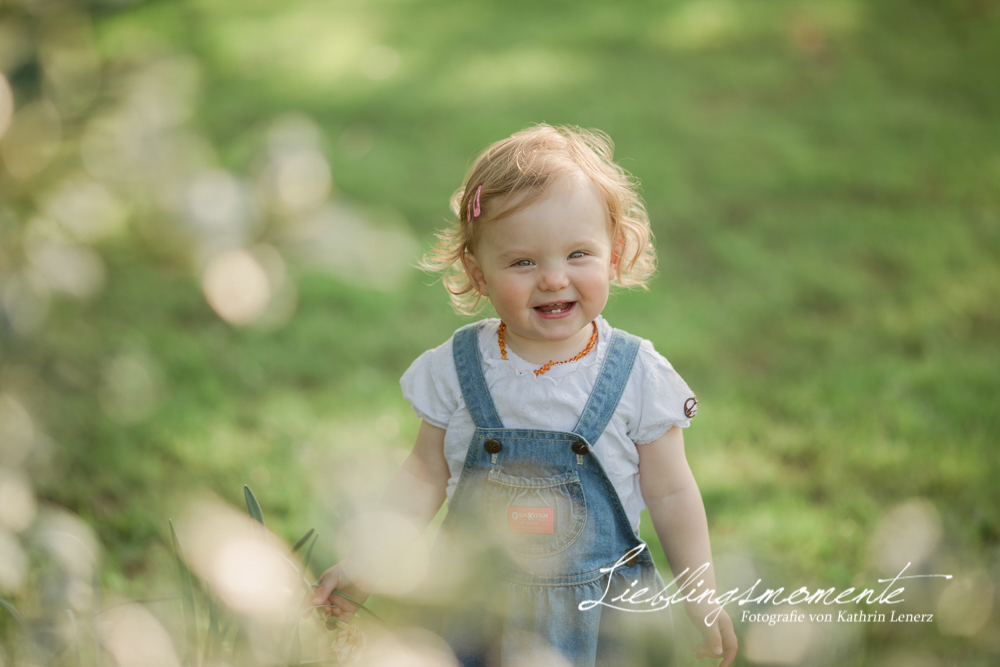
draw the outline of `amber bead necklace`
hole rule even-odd
[[[550,360],[539,368],[533,371],[536,377],[541,376],[555,365],[573,362],[585,357],[594,347],[598,339],[598,329],[596,320],[592,322],[593,328],[593,332],[587,345],[582,351],[572,358],[564,361],[554,361]],[[498,341],[502,359],[507,360],[507,355],[505,343],[505,338],[506,324],[501,320],[498,331]]]

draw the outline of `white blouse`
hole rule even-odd
[[[640,513],[646,507],[639,486],[637,445],[655,441],[673,426],[687,427],[696,410],[694,394],[665,358],[656,352],[651,342],[643,338],[634,366],[612,420],[593,447],[616,490],[634,530],[638,531]],[[508,347],[506,361],[501,357],[497,338],[499,319],[487,319],[480,326],[478,339],[485,377],[498,414],[505,428],[569,431],[575,426],[591,393],[609,344],[612,327],[599,315],[597,349],[578,361],[554,366],[537,378],[532,371],[539,367],[520,358]],[[438,347],[423,353],[401,377],[402,392],[418,416],[432,425],[446,430],[444,452],[451,474],[446,491],[448,500],[453,496],[476,427],[463,399],[450,339]]]

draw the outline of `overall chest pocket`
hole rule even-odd
[[[483,498],[485,515],[492,529],[512,555],[530,558],[540,558],[554,555],[566,549],[577,540],[585,527],[587,510],[583,491],[578,474],[574,471],[546,477],[516,477],[492,469],[488,474],[486,488]]]

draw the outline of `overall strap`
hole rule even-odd
[[[640,344],[640,338],[615,328],[612,335],[608,350],[596,381],[587,403],[573,432],[583,437],[592,446],[604,431],[611,419],[627,384]]]
[[[503,425],[498,415],[486,382],[483,371],[478,341],[478,330],[481,323],[477,322],[462,327],[453,335],[453,357],[464,400],[476,426],[485,429],[502,429]]]

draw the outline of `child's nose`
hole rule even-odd
[[[540,283],[540,288],[544,291],[557,291],[565,288],[569,285],[568,277],[564,269],[560,267],[551,267],[546,269],[542,273]]]

